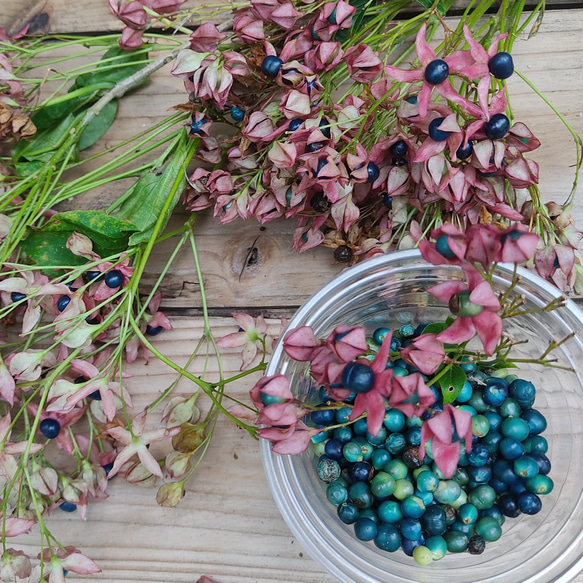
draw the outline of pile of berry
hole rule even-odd
[[[551,465],[546,455],[548,444],[542,434],[547,425],[545,417],[533,407],[536,389],[532,383],[512,375],[502,378],[491,376],[476,364],[468,362],[462,365],[468,376],[462,390],[452,405],[471,414],[473,439],[470,453],[462,446],[456,473],[448,480],[433,461],[430,441],[427,445],[424,459],[420,459],[421,427],[424,421],[444,409],[441,390],[431,385],[437,400],[421,417],[408,418],[398,409],[387,406],[383,426],[375,437],[368,430],[366,417],[350,422],[351,407],[326,408],[332,400],[324,388],[319,389],[320,408],[311,414],[311,425],[330,428],[313,437],[311,449],[318,459],[317,470],[320,477],[327,485],[326,494],[329,501],[337,507],[338,518],[346,524],[353,524],[355,536],[362,541],[374,541],[377,547],[392,553],[400,548],[419,563],[425,565],[442,558],[447,552],[480,554],[484,551],[486,543],[500,539],[505,519],[539,512],[542,506],[539,495],[548,494],[554,486],[549,474]],[[417,370],[400,358],[389,362],[395,376],[407,376]],[[399,351],[404,336],[395,330],[391,350]],[[374,338],[386,335],[387,329],[376,329],[368,345],[375,346]],[[356,395],[352,394],[344,403],[351,405]],[[454,435],[452,441],[464,442],[459,436]]]

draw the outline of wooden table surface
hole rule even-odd
[[[109,487],[109,499],[90,503],[86,522],[59,511],[48,522],[62,544],[78,546],[102,567],[102,575],[67,580],[116,582],[194,582],[202,575],[212,576],[222,583],[327,583],[333,580],[309,556],[310,549],[301,548],[286,526],[271,497],[260,460],[258,443],[226,421],[220,418],[209,452],[187,485],[186,496],[177,509],[162,508],[155,503],[155,490],[130,486],[117,477]],[[289,251],[294,224],[278,221],[267,225],[263,231],[255,221],[218,226],[207,212],[202,214],[195,230],[201,258],[213,330],[217,338],[236,329],[229,312],[243,309],[272,316],[291,315],[301,303],[342,269],[333,263],[330,251],[322,248],[298,255]],[[548,9],[539,32],[533,39],[516,42],[514,55],[517,68],[539,87],[579,133],[583,134],[583,11],[575,2],[562,2],[557,10]],[[541,189],[547,200],[563,201],[569,193],[574,174],[575,150],[571,137],[549,108],[518,78],[508,82],[515,116],[525,121],[544,144],[533,156],[541,165]],[[0,0],[0,26],[13,32],[30,19],[37,30],[66,33],[115,30],[120,27],[107,10],[106,0]],[[201,335],[200,300],[192,259],[182,254],[164,288],[166,309],[172,313],[173,330],[159,335],[155,341],[162,352],[182,364]],[[169,107],[184,100],[183,87],[163,70],[154,75],[151,81],[122,102],[116,123],[104,138],[110,145],[163,118]],[[134,409],[138,411],[175,379],[170,370],[154,359],[146,366],[142,361],[131,366],[132,377],[127,383],[134,399]],[[103,208],[120,193],[122,187],[95,193],[81,204]],[[244,398],[257,377],[230,386],[233,394]],[[234,352],[224,357],[225,372],[234,374],[241,363]],[[245,265],[247,250],[254,241],[258,251],[254,265]],[[573,214],[581,228],[583,224],[583,199],[576,202]],[[145,280],[157,275],[157,262],[153,260]],[[31,553],[38,546],[36,534],[27,539]],[[183,382],[176,391],[185,393],[191,388]],[[202,371],[200,362],[190,368],[195,373]],[[163,247],[156,252],[162,257],[167,253]]]

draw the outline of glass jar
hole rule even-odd
[[[518,375],[534,382],[537,389],[535,407],[546,416],[549,425],[544,434],[549,442],[548,456],[552,463],[551,476],[556,487],[544,498],[541,513],[506,520],[499,541],[488,543],[482,555],[450,554],[428,566],[420,566],[400,550],[390,553],[378,549],[373,542],[362,542],[355,537],[352,526],[343,524],[336,515],[336,507],[327,502],[324,484],[319,478],[309,452],[293,456],[273,454],[269,441],[261,441],[261,452],[265,470],[272,493],[285,521],[308,553],[341,582],[424,583],[501,583],[571,581],[583,567],[583,378],[583,312],[568,299],[563,306],[553,311],[533,313],[505,320],[504,332],[517,342],[512,352],[513,358],[538,359],[552,340],[562,340],[572,335],[552,353],[560,366],[574,368],[577,372],[528,364],[520,366]],[[379,256],[345,271],[309,299],[290,321],[289,329],[310,325],[318,338],[326,337],[337,324],[363,325],[369,332],[380,326],[393,327],[444,320],[450,314],[446,305],[429,295],[427,289],[447,279],[464,279],[458,266],[432,266],[415,250]],[[281,340],[275,349],[266,374],[287,374],[294,394],[305,400],[311,388],[307,364],[293,361],[284,353]],[[514,292],[526,297],[525,309],[540,308],[562,295],[556,288],[531,272],[519,268],[520,281]],[[513,266],[500,265],[494,280],[496,291],[507,289],[512,280]]]

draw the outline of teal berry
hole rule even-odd
[[[245,116],[245,112],[235,106],[231,106],[230,114],[232,118],[235,122],[242,122]]]
[[[400,522],[403,518],[403,516],[400,505],[399,503],[393,500],[386,500],[381,502],[377,510],[380,520],[385,523],[396,524]]]
[[[444,233],[444,234],[440,235],[436,241],[435,246],[437,252],[445,258],[449,260],[456,260],[456,255],[451,249],[448,240],[448,235]]]
[[[475,528],[476,534],[482,537],[487,542],[493,542],[499,539],[502,534],[502,529],[500,523],[495,518],[486,516],[487,517],[480,518],[476,523]]]
[[[374,540],[374,544],[381,549],[388,552],[395,552],[401,547],[402,537],[398,529],[391,524],[381,523],[378,528],[377,534]]]
[[[384,499],[391,495],[395,491],[396,485],[396,480],[389,474],[383,471],[379,471],[374,476],[371,482],[370,487],[372,494],[379,499]]]
[[[337,482],[333,482],[328,485],[326,492],[326,496],[329,502],[335,506],[338,506],[348,501],[348,492],[347,488],[343,485]]]
[[[471,302],[469,298],[471,293],[470,290],[463,290],[453,295],[449,301],[449,308],[452,313],[461,317],[473,317],[478,315],[484,310],[483,306]]]
[[[469,538],[466,534],[459,531],[449,530],[443,536],[446,542],[448,551],[454,553],[466,552],[469,542]]]
[[[531,457],[527,455],[523,455],[523,456],[515,460],[513,466],[514,472],[519,476],[526,479],[533,478],[539,473],[539,469],[537,461]]]
[[[426,538],[425,545],[430,551],[434,560],[440,560],[446,555],[447,551],[447,544],[443,536],[437,535]]]

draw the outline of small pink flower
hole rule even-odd
[[[445,355],[445,351],[442,343],[436,339],[436,334],[429,333],[423,334],[414,339],[412,343],[401,350],[400,356],[406,362],[414,366],[423,373],[427,375],[433,374],[443,362]]]
[[[205,22],[194,30],[190,37],[190,49],[197,52],[214,52],[225,35],[221,33],[215,25],[209,22]]]
[[[363,83],[371,83],[379,76],[383,69],[383,64],[376,53],[367,45],[362,43],[357,46],[352,46],[348,48],[344,55],[344,59],[347,65],[350,76],[353,80]]]
[[[435,402],[435,396],[433,392],[425,383],[422,377],[419,373],[413,373],[403,377],[393,377],[393,386],[391,394],[389,398],[389,406],[401,410],[407,417],[421,416],[428,407]]]
[[[372,388],[367,392],[357,394],[355,400],[349,419],[353,421],[366,412],[367,420],[367,429],[374,436],[378,435],[379,430],[382,426],[386,407],[386,399],[391,395],[393,371],[386,368],[389,355],[392,336],[392,331],[385,338],[377,354],[372,362],[363,359],[355,361],[370,367],[374,373],[374,383]],[[348,364],[344,366],[350,366],[350,362]]]
[[[280,454],[286,454],[293,455],[301,453],[307,449],[311,438],[325,430],[324,428],[319,428],[309,427],[300,420],[297,425],[283,428],[270,427],[259,429],[258,435],[273,442],[273,451]]]
[[[64,548],[54,548],[52,555],[49,549],[44,549],[42,555],[44,562],[44,572],[49,575],[48,583],[66,583],[65,575],[65,571],[76,573],[82,575],[99,573],[101,570],[98,565],[74,547],[68,546]]]
[[[442,227],[435,229],[431,232],[431,238],[437,242],[433,243],[424,238],[420,240],[418,246],[423,257],[433,265],[455,264],[459,264],[464,258],[468,244],[466,235],[460,231],[450,223],[446,223]]]
[[[426,420],[421,427],[421,440],[419,456],[422,460],[425,456],[426,442],[431,441],[431,452],[437,466],[446,478],[450,478],[456,470],[460,454],[460,440],[464,438],[466,450],[469,454],[472,447],[472,418],[469,412],[460,410],[447,403],[441,412]]]
[[[283,343],[284,350],[286,354],[295,360],[304,362],[311,360],[315,350],[320,344],[315,336],[312,328],[308,326],[304,326],[299,328],[291,330],[285,335]]]
[[[241,371],[248,368],[255,359],[258,354],[258,350],[269,350],[271,344],[270,339],[267,333],[268,329],[266,322],[261,315],[254,319],[249,314],[241,313],[233,313],[232,316],[236,321],[240,328],[239,332],[229,334],[226,336],[217,340],[217,346],[224,348],[235,348],[243,346]]]
[[[119,451],[109,475],[110,478],[117,474],[124,464],[137,455],[143,465],[154,475],[162,479],[163,475],[159,464],[149,451],[148,446],[152,443],[165,440],[179,433],[180,428],[176,427],[169,429],[165,428],[161,428],[146,432],[144,431],[146,422],[147,411],[145,410],[133,419],[131,426],[131,432],[124,428],[120,427],[111,427],[104,432],[113,437],[116,441],[125,446]]]
[[[365,330],[361,327],[353,327],[344,325],[340,325],[335,328],[326,341],[326,345],[337,357],[340,361],[346,363],[350,362],[359,356],[365,353],[368,349]]]
[[[423,24],[417,35],[415,44],[417,55],[422,66],[418,69],[412,70],[406,70],[391,66],[386,66],[387,75],[400,82],[422,82],[421,90],[418,96],[418,113],[420,117],[425,118],[433,90],[446,99],[456,103],[472,114],[480,113],[480,109],[461,97],[454,89],[449,80],[449,75],[441,83],[435,84],[428,82],[425,77],[426,67],[437,59],[435,52],[428,44],[425,37],[427,25]],[[461,73],[471,62],[471,57],[468,52],[456,51],[442,59],[448,66],[449,74]]]
[[[496,261],[516,263],[521,263],[529,261],[533,256],[541,238],[535,233],[531,232],[526,225],[517,224],[501,232],[501,247],[495,258]]]
[[[479,224],[472,225],[466,230],[467,246],[465,257],[466,261],[480,263],[485,269],[489,268],[499,255],[501,246],[501,232],[495,225],[478,223]]]
[[[252,142],[260,142],[264,140],[264,138],[273,132],[274,128],[271,118],[261,111],[254,111],[249,117],[247,124],[243,130],[243,136],[250,140]]]
[[[3,535],[7,537],[15,537],[28,533],[36,521],[23,519],[15,517],[9,517],[5,518],[1,512],[0,514],[0,522],[3,526]]]
[[[8,412],[5,416],[0,419],[0,472],[7,481],[12,481],[18,470],[18,464],[13,456],[24,454],[28,445],[28,441],[16,442],[10,442],[11,432],[11,426],[12,422],[10,412]],[[32,455],[37,453],[45,447],[41,444],[33,443],[30,448],[29,453]]]
[[[428,290],[430,294],[442,301],[449,303],[450,308],[457,317],[455,321],[446,329],[436,336],[439,341],[448,344],[457,344],[468,341],[477,333],[488,355],[492,355],[502,336],[502,319],[498,313],[501,308],[498,298],[494,293],[488,281],[484,280],[477,270],[472,265],[464,265],[462,268],[466,276],[467,283],[459,281],[450,281],[434,286]],[[462,315],[468,312],[475,315]]]
[[[235,17],[233,26],[233,30],[242,40],[252,42],[258,42],[265,39],[264,26],[262,21],[257,19],[253,14],[253,17],[250,13],[244,12]]]

